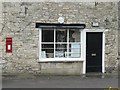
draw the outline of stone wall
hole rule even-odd
[[[72,63],[38,63],[38,40],[39,38],[38,33],[38,29],[35,28],[35,24],[36,22],[49,23],[57,23],[57,19],[61,16],[65,18],[65,23],[85,23],[87,27],[85,28],[89,29],[93,29],[92,28],[96,29],[98,28],[91,27],[91,23],[95,21],[99,22],[99,29],[108,29],[108,32],[105,32],[106,36],[106,45],[105,49],[106,53],[105,58],[105,66],[107,71],[111,70],[112,69],[108,69],[112,67],[113,71],[117,65],[118,59],[117,61],[118,49],[118,6],[117,2],[103,2],[95,3],[91,2],[87,3],[73,2],[59,2],[61,3],[53,2],[48,2],[50,3],[44,2],[34,2],[36,3],[28,2],[8,2],[10,3],[5,2],[4,1],[2,10],[3,20],[3,27],[1,33],[0,31],[0,35],[2,38],[1,42],[3,47],[2,53],[3,51],[3,56],[2,60],[4,61],[3,66],[3,73],[13,74],[16,73],[26,73],[39,74],[43,73],[44,74],[48,72],[50,74],[55,74],[55,72],[61,74],[67,71],[66,74],[72,74],[70,73],[79,74],[83,71],[81,70],[82,64],[76,62]],[[5,42],[6,37],[10,37],[9,36],[13,38],[13,52],[11,53],[6,53],[5,50]],[[61,70],[59,68],[60,66]]]
[[[119,63],[118,67],[119,65],[118,69],[120,70],[120,0],[118,3],[118,57],[119,62],[118,65]]]
[[[120,71],[120,0],[118,3],[118,71]]]
[[[41,74],[44,75],[44,74],[53,75],[53,74],[56,75],[78,75],[82,74],[83,69],[82,65],[82,61],[81,63],[79,62],[69,62],[65,63],[66,62],[62,63],[47,63],[47,66],[46,63],[41,64]]]
[[[2,37],[0,37],[0,76],[2,74]],[[2,29],[2,3],[0,1],[0,33]],[[1,78],[2,77],[0,77],[0,78]]]

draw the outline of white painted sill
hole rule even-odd
[[[78,58],[41,58],[41,60],[40,58],[38,62],[79,62],[77,61],[82,62],[86,60],[79,58]]]

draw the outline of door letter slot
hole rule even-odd
[[[94,53],[92,54],[90,55],[92,56],[96,56],[96,54]]]

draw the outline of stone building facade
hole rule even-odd
[[[118,46],[119,44],[118,48],[119,46],[118,50],[119,54],[118,52],[119,56],[120,56],[120,12],[118,12],[118,17],[119,15],[118,20]],[[118,2],[118,11],[120,11],[120,2]]]
[[[63,16],[64,20],[64,24],[79,23],[83,23],[86,25],[85,29],[92,30],[102,30],[105,35],[105,45],[104,49],[105,51],[104,58],[105,56],[104,63],[104,69],[103,73],[106,72],[112,72],[117,71],[118,63],[118,3],[116,2],[88,2],[90,3],[84,2],[32,2],[3,2],[2,5],[2,28],[0,32],[0,45],[2,53],[3,73],[4,74],[18,74],[22,73],[37,74],[42,74],[63,75],[76,75],[85,74],[86,72],[84,67],[83,61],[63,61],[55,62],[57,61],[45,62],[38,62],[40,61],[39,56],[39,28],[36,28],[36,23],[40,22],[41,23],[58,23],[58,18]],[[6,53],[6,38],[8,37],[12,37],[12,53]],[[97,28],[91,25],[95,22],[97,22],[94,24],[98,24]],[[84,52],[86,52],[85,50],[84,48]]]

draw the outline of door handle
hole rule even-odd
[[[96,55],[96,53],[92,53],[91,56],[95,57]]]

